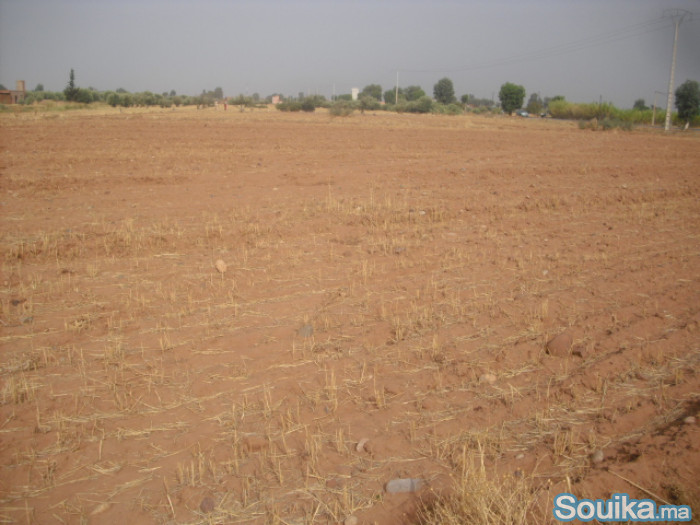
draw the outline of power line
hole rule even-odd
[[[471,64],[459,68],[443,69],[399,69],[403,72],[418,73],[454,73],[471,71],[543,59],[570,53],[589,48],[632,38],[667,28],[669,24],[668,18],[660,17],[655,19],[625,27],[614,31],[561,44],[513,56]]]
[[[691,18],[693,14],[688,11],[679,9],[672,9],[664,11],[664,16],[672,18],[674,22],[675,27],[673,51],[668,93],[665,121],[665,131],[670,131],[671,115],[671,108],[673,92],[676,57],[678,35],[680,23],[687,18]]]

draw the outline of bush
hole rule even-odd
[[[433,101],[429,96],[424,96],[419,99],[415,101],[410,102],[405,105],[405,111],[413,113],[428,113],[432,111],[433,107]]]
[[[277,104],[276,108],[281,111],[290,112],[297,112],[302,110],[301,102],[295,102],[288,101]]]
[[[106,100],[109,105],[113,107],[118,107],[121,103],[121,96],[118,94],[113,92],[108,95]]]
[[[344,100],[338,100],[329,106],[329,113],[333,116],[345,117],[350,116],[354,112],[355,106],[352,101]]]
[[[618,118],[605,118],[600,121],[596,118],[588,120],[579,120],[578,125],[580,129],[584,130],[586,129],[595,131],[598,130],[606,131],[616,129],[620,129],[624,131],[630,131],[634,128],[633,123],[627,120],[623,120]]]
[[[553,118],[577,120],[582,119],[589,120],[595,118],[599,119],[612,118],[621,118],[623,113],[610,103],[605,103],[601,104],[595,103],[584,104],[578,103],[572,103],[564,100],[551,101],[548,107],[550,113]]]
[[[79,103],[88,104],[95,100],[92,91],[82,88],[77,88],[77,92],[72,100]]]
[[[307,97],[302,101],[300,106],[302,111],[307,112],[314,112],[316,108],[316,106],[315,101],[311,98]]]

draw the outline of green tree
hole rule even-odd
[[[433,101],[429,96],[424,96],[417,100],[409,102],[406,107],[406,111],[413,113],[428,113],[432,111],[433,107]]]
[[[396,89],[394,88],[384,92],[384,101],[388,104],[392,105],[397,103],[396,98]],[[406,97],[403,88],[399,88],[398,90],[399,102],[406,99]]]
[[[360,95],[361,97],[364,96],[372,97],[378,101],[382,101],[382,89],[380,85],[376,84],[371,84],[364,87]]]
[[[75,101],[78,97],[79,93],[79,89],[75,85],[75,78],[74,69],[70,69],[69,82],[67,86],[64,90],[64,94],[66,101]]]
[[[416,101],[427,95],[420,86],[413,85],[407,87],[404,91],[407,101],[411,102],[412,101]]]
[[[541,97],[536,93],[532,93],[529,99],[527,104],[526,109],[528,113],[536,115],[542,112],[544,106]]]
[[[40,84],[37,84],[34,90],[36,92],[41,92],[45,91],[44,86],[42,83],[38,83]]]
[[[638,99],[634,102],[633,109],[636,110],[644,111],[649,109],[646,105],[644,99]]]
[[[507,82],[501,86],[499,93],[499,98],[503,111],[508,113],[510,116],[516,110],[522,107],[525,97],[525,87],[508,82]]]
[[[547,110],[549,107],[550,103],[564,102],[565,101],[565,97],[561,95],[557,95],[553,97],[545,97],[543,102],[544,106]]]
[[[359,108],[362,114],[366,110],[376,110],[381,107],[379,102],[375,97],[364,95],[359,97]]]
[[[121,96],[115,92],[113,92],[108,95],[106,100],[109,105],[113,107],[118,107],[121,103]]]
[[[446,77],[439,80],[434,86],[434,97],[437,102],[447,105],[452,103],[456,101],[454,87],[452,81]]]
[[[314,97],[306,97],[301,103],[301,110],[307,112],[314,112],[316,108],[316,102]]]
[[[700,114],[700,85],[697,81],[691,80],[687,80],[677,88],[675,92],[675,104],[678,111],[679,118],[689,123],[694,117]]]
[[[213,98],[220,100],[224,98],[223,95],[223,91],[221,87],[216,87],[214,91],[213,92]]]
[[[76,102],[88,104],[95,101],[95,92],[89,89],[76,88],[75,94],[72,100]]]

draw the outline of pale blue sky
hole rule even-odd
[[[398,69],[400,86],[419,85],[430,95],[434,84],[445,75],[453,80],[457,96],[467,93],[490,98],[506,80],[525,86],[528,95],[537,91],[542,97],[562,94],[570,101],[589,102],[602,99],[627,108],[639,97],[651,104],[655,91],[667,91],[673,41],[672,20],[661,18],[666,8],[681,8],[696,12],[695,18],[680,25],[676,86],[688,78],[700,81],[700,0],[476,0],[472,1],[364,0],[252,0],[0,0],[0,82],[11,89],[17,79],[24,79],[31,90],[40,82],[51,91],[65,88],[70,68],[75,69],[77,86],[107,90],[122,87],[130,91],[176,92],[189,95],[221,86],[226,95],[316,92],[328,96],[376,82],[386,91],[394,86]]]

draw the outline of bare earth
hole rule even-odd
[[[551,520],[552,497],[560,492],[603,499],[616,492],[700,508],[700,139],[697,133],[581,131],[574,123],[529,119],[370,114],[334,119],[322,112],[306,115],[261,110],[243,113],[231,108],[0,115],[0,523],[347,523],[414,524],[416,505],[457,492],[470,460],[480,462],[494,479],[523,478],[541,507],[541,523]],[[420,478],[426,482],[417,493],[387,494],[386,483],[395,478]]]

